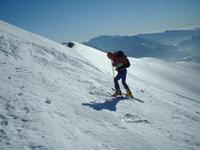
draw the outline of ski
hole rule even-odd
[[[123,94],[121,96],[113,97],[114,98],[119,98],[131,100],[131,99],[134,100],[138,101],[139,102],[144,103],[144,101],[140,99],[133,96],[126,96],[125,93],[121,93]]]
[[[126,96],[126,94],[122,92],[121,95],[117,96],[111,96],[114,98],[120,97],[126,99],[132,99],[142,103],[144,103],[144,101],[140,99],[133,96]],[[114,91],[116,90],[114,88],[110,88]]]

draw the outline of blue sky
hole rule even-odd
[[[0,0],[0,19],[35,33],[60,42],[72,40],[79,41],[85,41],[100,35],[130,35],[140,33],[164,31],[165,30],[172,29],[187,28],[193,26],[200,26],[200,0]]]

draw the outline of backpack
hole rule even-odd
[[[121,56],[126,56],[123,51],[117,51],[117,53],[116,51],[117,55],[123,57]]]
[[[122,58],[124,63],[123,67],[126,68],[130,67],[130,63],[127,57],[124,53],[123,51],[117,51],[116,53],[117,57],[118,57]]]

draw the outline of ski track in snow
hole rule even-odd
[[[116,98],[109,97],[112,93],[111,87],[113,87],[110,61],[106,58],[106,54],[78,43],[71,49],[57,43],[18,28],[1,21],[0,22],[0,132],[0,149],[5,150],[64,150],[68,149],[75,150],[134,150],[156,150],[186,150],[190,149],[193,150],[200,149],[200,85],[199,70],[194,68],[199,68],[198,64],[193,65],[189,63],[187,65],[182,63],[168,62],[150,58],[138,59],[130,58],[131,66],[128,70],[127,81],[133,92],[135,97],[144,102],[132,99]]]

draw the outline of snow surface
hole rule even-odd
[[[109,96],[112,92],[111,87],[113,87],[112,76],[112,70],[110,62],[107,58],[105,53],[78,43],[72,48],[68,48],[63,45],[13,26],[0,20],[0,150],[106,150],[196,150],[200,148],[200,65],[196,63],[180,62],[175,63],[163,61],[157,59],[147,58],[140,59],[130,58],[131,66],[128,70],[127,81],[135,96],[139,100],[117,98],[112,101],[106,102],[105,100],[113,99]]]

